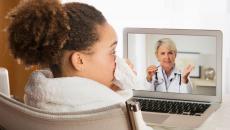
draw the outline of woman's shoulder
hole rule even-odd
[[[128,93],[124,93],[120,94],[113,91],[109,88],[93,80],[81,77],[69,77],[55,78],[47,77],[45,76],[50,75],[48,71],[38,70],[40,71],[35,71],[31,76],[30,81],[28,81],[25,92],[26,102],[36,107],[39,106],[39,108],[45,108],[46,110],[47,105],[56,104],[60,104],[62,109],[63,106],[72,106],[75,111],[88,109],[101,107],[110,105],[112,104],[124,102],[125,98],[130,96],[130,94]],[[30,102],[35,102],[35,104],[33,103]],[[40,105],[43,104],[42,106]]]

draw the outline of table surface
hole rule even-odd
[[[187,129],[173,128],[165,127],[155,126],[151,126],[155,129],[153,130],[230,130],[230,95],[224,95],[223,98],[223,100],[219,109],[213,113],[212,114],[199,128],[193,129]]]

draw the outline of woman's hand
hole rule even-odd
[[[190,64],[184,68],[182,75],[182,82],[184,83],[188,83],[188,77],[190,73],[194,68],[194,65]]]
[[[125,59],[126,62],[131,69],[134,73],[136,76],[137,74],[138,73],[134,70],[134,66],[129,59]]]
[[[148,82],[152,81],[152,77],[156,72],[158,69],[159,68],[154,65],[152,65],[148,67],[146,71],[147,71],[147,78],[146,76],[147,81],[150,81]]]

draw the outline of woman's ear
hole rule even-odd
[[[70,62],[75,70],[80,71],[82,70],[83,66],[83,59],[82,61],[83,55],[79,52],[75,52],[71,55]]]

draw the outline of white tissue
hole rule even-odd
[[[117,57],[116,58],[115,63],[116,61],[116,66],[114,76],[115,76],[115,80],[113,81],[115,85],[116,85],[120,88],[124,90],[125,89],[141,89],[141,87],[138,82],[137,77],[133,71],[126,62],[125,59]]]

